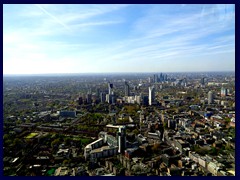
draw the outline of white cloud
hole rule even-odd
[[[4,62],[4,72],[42,72],[46,73],[53,72],[79,72],[117,70],[121,71],[137,69],[138,70],[145,69],[139,65],[151,70],[165,66],[166,67],[167,63],[174,64],[174,61],[187,63],[182,59],[187,59],[196,58],[203,54],[206,58],[211,55],[211,61],[215,63],[218,56],[235,52],[234,22],[234,13],[230,10],[216,20],[213,15],[217,12],[222,11],[223,7],[213,10],[204,7],[201,14],[192,12],[177,14],[158,14],[156,10],[151,13],[142,13],[142,16],[135,17],[135,21],[129,21],[128,16],[132,14],[122,13],[126,16],[119,17],[117,12],[122,11],[129,5],[26,5],[14,16],[14,20],[19,17],[24,19],[19,27],[17,22],[15,29],[8,24],[9,16],[4,16],[3,40]],[[99,32],[100,26],[103,32],[111,30],[115,36],[122,35],[117,41],[110,41],[104,44],[104,40],[95,39],[91,37]],[[176,68],[181,68],[181,63],[176,63]],[[114,29],[111,25],[116,25],[118,29]],[[100,32],[98,37],[104,39]],[[149,63],[155,64],[154,69]],[[151,6],[145,5],[147,9]],[[28,15],[26,9],[30,10]],[[181,8],[187,8],[187,5]],[[25,22],[26,26],[22,26]],[[130,32],[126,31],[130,28]],[[216,58],[212,58],[215,54]]]

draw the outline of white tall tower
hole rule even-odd
[[[155,90],[154,86],[150,86],[152,87],[149,87],[149,105],[152,105],[155,99]]]

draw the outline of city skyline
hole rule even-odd
[[[183,72],[206,71],[235,71],[235,6],[230,4],[226,5],[169,5],[165,4],[153,5],[141,4],[143,5],[120,4],[108,5],[104,4],[92,5],[81,4],[77,5],[42,5],[35,5],[29,4],[15,5],[3,4],[3,74],[36,74],[59,73],[88,73],[131,72]]]

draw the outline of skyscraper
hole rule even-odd
[[[204,76],[201,80],[201,85],[205,85],[205,79]]]
[[[116,102],[116,97],[114,92],[114,90],[110,96],[111,100],[111,104],[115,104]]]
[[[148,104],[148,98],[149,100],[148,96],[143,96],[143,105],[147,106]]]
[[[87,99],[86,97],[87,100],[88,105],[89,104],[92,103],[92,94],[88,93],[87,95]]]
[[[154,79],[154,83],[157,83],[158,81],[158,75],[154,74],[153,81]]]
[[[129,84],[126,82],[125,81],[124,88],[125,92],[125,96],[129,96],[130,94],[129,88]]]
[[[221,96],[227,96],[228,92],[227,93],[227,88],[222,87],[221,90]]]
[[[152,105],[154,103],[155,97],[155,90],[154,86],[150,86],[152,87],[149,87],[149,105]]]
[[[167,81],[167,75],[165,75],[164,81]]]
[[[108,85],[108,94],[111,95],[112,94],[113,84],[109,82]]]
[[[103,104],[106,100],[106,93],[102,92],[100,94],[100,99]]]
[[[214,92],[210,91],[208,93],[208,104],[212,104],[213,102],[213,93]]]
[[[161,73],[159,77],[159,81],[161,82],[164,81],[164,75]]]

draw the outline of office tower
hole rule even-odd
[[[112,93],[113,88],[113,84],[112,83],[108,83],[108,94],[111,95]]]
[[[111,103],[111,101],[110,94],[106,94],[106,102]]]
[[[92,103],[92,94],[88,93],[87,95],[87,99],[86,97],[87,100],[88,105],[89,104]]]
[[[148,96],[143,96],[143,105],[147,106],[148,104],[148,98],[149,100]]]
[[[208,93],[208,104],[212,104],[213,102],[213,93],[214,92],[210,91]]]
[[[150,86],[152,87],[149,87],[149,105],[152,105],[154,103],[155,97],[155,90],[154,86]]]
[[[98,99],[100,96],[100,89],[98,87],[96,90],[96,95]]]
[[[115,104],[116,102],[116,97],[114,92],[112,92],[111,96],[110,94],[111,100],[111,104]]]
[[[158,82],[158,77],[155,73],[153,79],[155,84],[156,83]]]
[[[201,81],[201,85],[205,85],[205,78],[202,78]]]
[[[83,104],[83,99],[84,98],[80,97],[78,99],[78,104],[81,105]]]
[[[126,147],[126,127],[124,126],[119,126],[117,134],[118,148],[118,152],[120,153],[124,152],[124,151]]]
[[[126,82],[125,81],[124,88],[125,92],[125,96],[129,96],[130,94],[129,88],[129,84]]]
[[[228,92],[227,93],[227,88],[222,87],[221,90],[221,96],[227,96]]]
[[[164,80],[165,81],[167,81],[167,75],[165,75]]]
[[[150,83],[154,82],[153,81],[153,80],[150,76],[148,79],[149,84]]]
[[[159,81],[161,82],[164,81],[164,75],[161,73],[159,77]]]
[[[138,104],[141,104],[141,96],[135,96],[136,100],[137,105]]]
[[[183,86],[185,86],[186,88],[188,81],[187,83],[187,78],[184,78],[183,81]]]
[[[102,92],[100,94],[100,99],[102,103],[106,102],[106,93]]]

